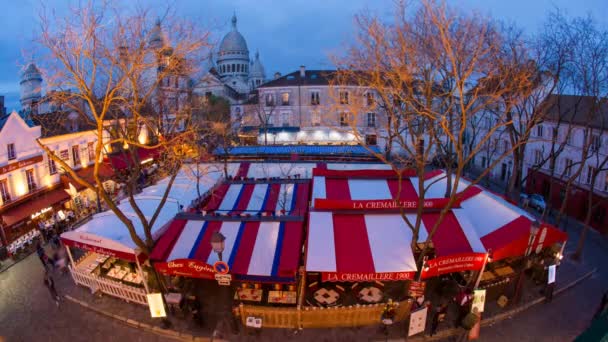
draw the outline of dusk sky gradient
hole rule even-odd
[[[213,40],[217,41],[229,30],[232,13],[236,12],[238,19],[238,30],[245,36],[252,59],[257,49],[269,79],[277,71],[284,73],[296,70],[301,64],[309,68],[332,68],[327,55],[336,52],[353,37],[353,15],[364,10],[372,11],[381,16],[390,17],[393,7],[393,0],[292,0],[284,1],[256,0],[237,0],[233,1],[219,0],[176,0],[171,3],[177,13],[185,16],[188,20],[200,23],[214,32]],[[41,2],[37,0],[4,1],[1,9],[0,22],[0,94],[6,97],[7,110],[19,109],[19,76],[21,68],[30,60],[32,39],[39,31],[38,11]],[[488,14],[499,20],[513,22],[530,34],[535,33],[545,20],[547,13],[555,8],[564,9],[570,16],[582,16],[590,14],[605,28],[608,24],[608,0],[450,0],[450,4],[466,10],[476,10],[483,14]],[[55,8],[61,14],[71,1],[45,1],[47,8]],[[148,2],[151,7],[166,7],[167,1],[138,1],[145,6]]]

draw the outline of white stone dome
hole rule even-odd
[[[250,77],[255,78],[264,78],[265,76],[265,71],[263,66],[259,58],[259,52],[256,52],[255,56],[255,60],[252,63],[250,71]]]
[[[221,56],[227,54],[239,54],[248,55],[249,51],[248,50],[247,44],[244,38],[238,31],[236,27],[237,20],[235,14],[232,18],[232,31],[226,34],[222,40],[219,47],[219,55]]]

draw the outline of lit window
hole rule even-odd
[[[10,193],[9,192],[8,187],[8,183],[6,179],[4,179],[0,181],[0,193],[2,200],[3,204],[4,204],[11,201]]]
[[[374,94],[371,92],[367,92],[366,95],[366,100],[367,106],[373,106],[374,104]]]
[[[289,105],[289,93],[287,92],[285,92],[281,94],[282,105]]]
[[[343,111],[340,115],[339,120],[340,126],[347,126],[348,124],[349,119],[348,117],[348,113],[344,112]]]
[[[349,96],[348,91],[341,91],[339,92],[340,104],[348,104],[349,102]]]
[[[26,172],[26,177],[28,189],[29,192],[36,190],[36,185],[34,177],[34,173],[33,169],[27,169]]]

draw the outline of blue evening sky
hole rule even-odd
[[[251,56],[258,50],[268,79],[277,71],[284,73],[293,71],[301,65],[311,68],[332,68],[327,56],[336,51],[353,36],[353,15],[363,10],[372,11],[382,16],[390,17],[393,6],[393,0],[290,0],[286,1],[268,0],[181,0],[170,2],[178,13],[213,30],[216,42],[230,29],[230,18],[235,10],[238,18],[238,28],[247,41]],[[22,66],[32,58],[31,48],[32,39],[39,30],[37,15],[40,4],[39,0],[6,1],[3,5],[0,26],[0,95],[5,95],[7,110],[19,109],[19,74]],[[504,21],[513,22],[531,34],[537,31],[545,19],[547,12],[555,8],[563,9],[572,16],[581,16],[590,14],[603,25],[608,25],[608,6],[605,0],[450,0],[449,3],[467,10],[475,10]],[[55,8],[59,14],[65,11],[68,1],[45,1],[47,8]],[[166,1],[157,0],[147,1],[139,0],[145,6],[148,2],[154,7],[166,5]]]

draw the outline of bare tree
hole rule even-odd
[[[162,21],[154,21],[149,10],[140,8],[124,8],[109,2],[98,3],[90,1],[71,8],[68,17],[58,18],[43,11],[41,18],[42,25],[38,40],[46,57],[45,63],[49,89],[61,90],[50,95],[50,101],[62,105],[92,127],[97,139],[94,151],[93,181],[83,178],[68,164],[39,141],[40,145],[59,166],[77,183],[95,192],[125,226],[135,244],[145,253],[150,253],[154,243],[151,230],[168,196],[174,180],[195,139],[196,131],[189,106],[183,102],[185,95],[180,89],[189,78],[207,46],[207,33],[181,20],[174,19],[168,10]],[[146,217],[135,200],[142,171],[137,150],[154,149],[160,151],[157,162],[163,176],[169,177],[168,185],[156,210],[151,217]],[[115,171],[118,181],[124,182],[127,199],[144,228],[144,236],[138,236],[132,218],[126,216],[113,198],[103,190],[102,181],[99,172],[104,155],[109,152],[118,153],[130,167]],[[147,141],[140,140],[142,135],[151,138]]]
[[[274,98],[274,94],[265,94],[266,96],[270,95],[270,98],[262,97],[263,94],[258,92],[257,102],[256,102],[246,107],[248,111],[253,112],[254,116],[258,119],[257,123],[259,127],[263,132],[264,136],[264,145],[268,145],[268,133],[269,127],[273,127],[273,116],[274,116],[277,104],[277,100]]]
[[[448,202],[433,227],[428,227],[428,240],[423,243],[418,262],[421,262],[438,227],[463,190],[477,183],[508,154],[512,153],[514,146],[499,152],[484,171],[469,184],[463,187],[462,178],[465,167],[499,131],[512,123],[501,114],[487,129],[480,130],[473,141],[468,137],[472,120],[496,107],[504,95],[520,88],[528,75],[519,70],[505,57],[500,48],[504,43],[504,34],[490,20],[476,14],[466,14],[434,1],[423,1],[421,6],[410,10],[403,1],[396,5],[394,21],[387,23],[372,15],[364,14],[356,17],[358,34],[356,43],[347,50],[346,56],[337,59],[339,70],[332,86],[336,104],[335,109],[340,125],[345,122],[357,141],[394,170],[400,181],[404,170],[413,168],[418,178],[418,208],[415,222],[410,222],[402,209],[402,216],[413,232],[412,246],[416,248],[426,192],[430,185],[425,183],[424,176],[428,165],[435,156],[449,155],[446,196]],[[383,152],[379,153],[371,146],[369,136],[372,130],[380,142],[393,151],[390,155]],[[370,128],[360,124],[366,112],[377,112],[376,127]],[[367,93],[373,94],[374,104],[364,100]]]

